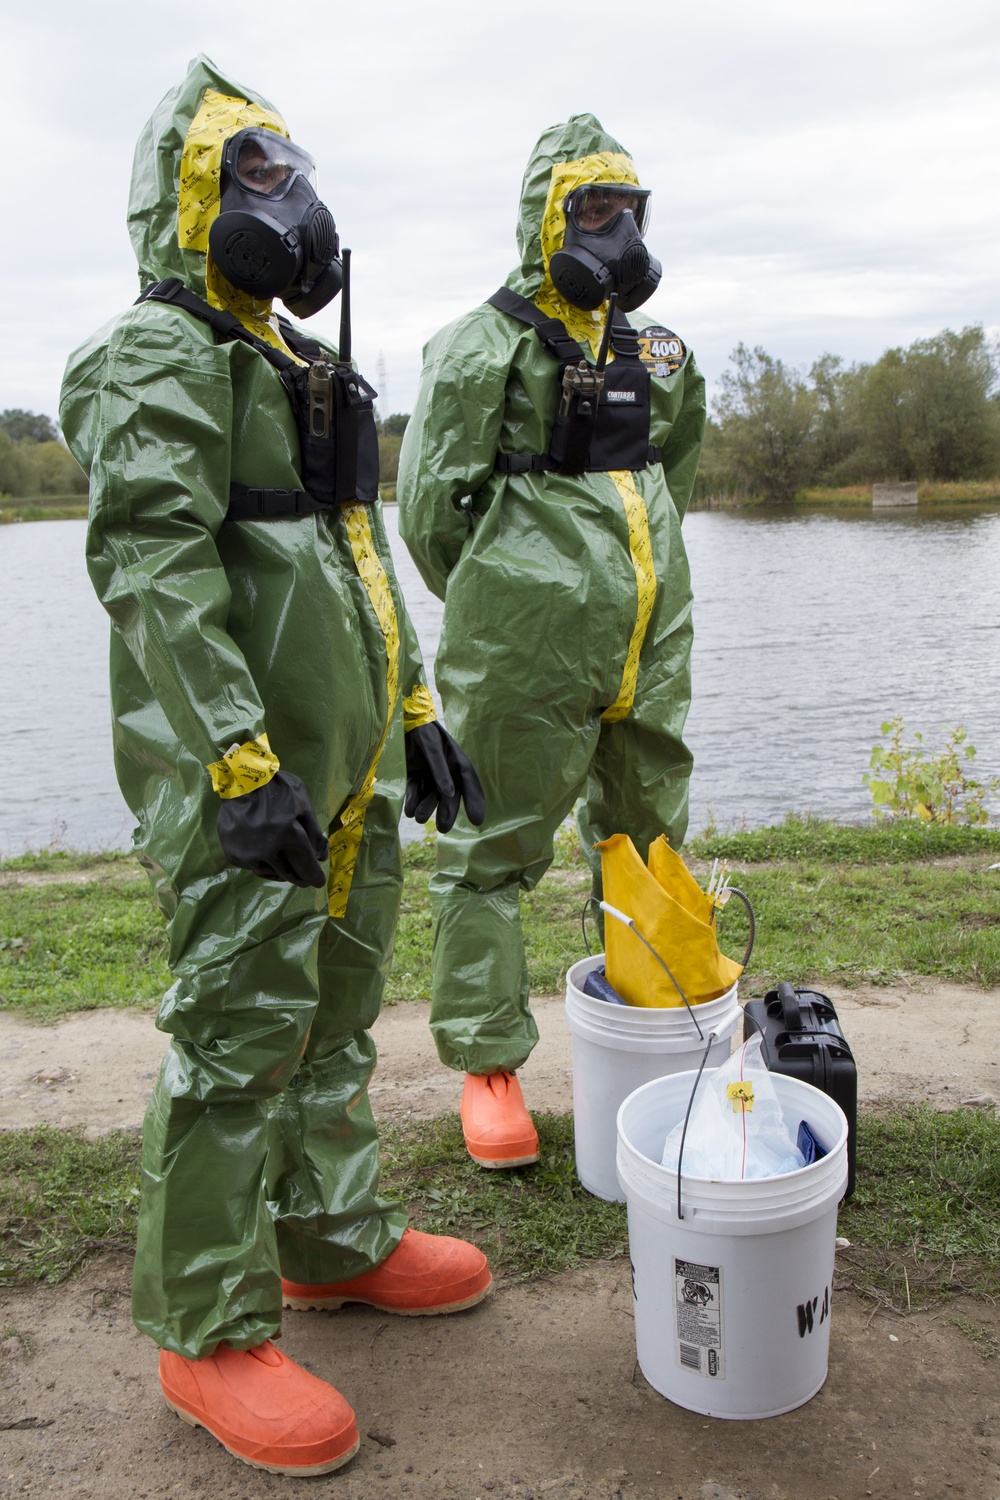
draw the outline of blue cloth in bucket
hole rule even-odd
[[[829,1153],[827,1148],[823,1146],[806,1121],[802,1120],[799,1125],[796,1143],[805,1160],[805,1165],[809,1165],[819,1160]]]
[[[604,967],[589,971],[582,987],[582,992],[588,996],[624,1007],[627,1003],[610,984],[607,979]]]

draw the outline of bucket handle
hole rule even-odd
[[[726,891],[727,895],[736,896],[741,900],[747,911],[749,922],[749,935],[741,966],[745,972],[754,948],[756,929],[755,914],[748,896],[740,889],[730,885]]]
[[[587,930],[587,916],[590,909],[591,905],[599,906],[599,902],[597,898],[590,896],[585,901],[581,913],[581,927],[583,940],[588,957],[593,956]]]
[[[584,904],[582,921],[584,929],[584,938],[586,943],[586,930],[585,921],[587,911],[590,905],[596,905],[604,912],[631,929],[664,970],[685,1005],[697,1031],[700,1040],[705,1041],[704,1033],[692,1007],[683,991],[663,959],[638,929],[634,919],[605,901],[590,896]],[[587,944],[589,956],[589,944]]]
[[[709,1035],[705,1049],[690,1094],[684,1119],[678,1157],[677,1176],[677,1216],[680,1221],[685,1218],[682,1206],[682,1168],[684,1148],[688,1126],[697,1088],[701,1078],[712,1046],[716,1039],[716,1034],[713,1030]]]

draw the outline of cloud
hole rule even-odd
[[[154,105],[199,50],[270,97],[319,162],[320,187],[355,255],[355,353],[371,378],[382,350],[396,411],[413,404],[423,342],[435,329],[490,294],[514,263],[517,198],[526,157],[541,129],[572,112],[591,108],[630,149],[655,198],[650,243],[665,265],[664,285],[650,309],[692,344],[713,381],[737,341],[758,342],[790,361],[807,363],[828,347],[852,361],[937,330],[970,322],[1000,323],[994,256],[1000,236],[996,89],[1000,28],[995,6],[960,0],[945,8],[919,0],[707,1],[695,10],[662,0],[632,0],[628,7],[579,0],[570,13],[525,2],[479,9],[451,0],[295,10],[248,0],[236,11],[180,0],[170,4],[52,2],[6,22],[1,82],[20,145],[7,159],[8,234],[0,253],[4,285],[0,403],[54,413],[65,354],[132,299],[137,283],[124,217],[134,141]],[[336,306],[315,319],[317,330],[337,336]]]

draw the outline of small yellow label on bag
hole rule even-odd
[[[727,1087],[726,1092],[727,1098],[732,1101],[734,1112],[749,1112],[753,1110],[754,1096],[754,1088],[751,1080],[742,1080],[730,1083]]]

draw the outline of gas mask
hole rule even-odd
[[[662,276],[661,263],[649,254],[641,236],[648,223],[649,192],[629,184],[597,183],[575,188],[564,200],[566,227],[562,248],[550,257],[549,274],[558,292],[568,301],[586,311],[597,309],[613,292],[618,292],[618,307],[623,311],[635,310],[653,294]]]
[[[253,127],[240,130],[223,144],[220,183],[220,210],[209,230],[209,249],[216,266],[232,285],[261,299],[280,298],[293,314],[307,318],[328,304],[341,289],[342,277],[338,237],[332,214],[315,193],[315,168],[311,156],[272,130]]]

